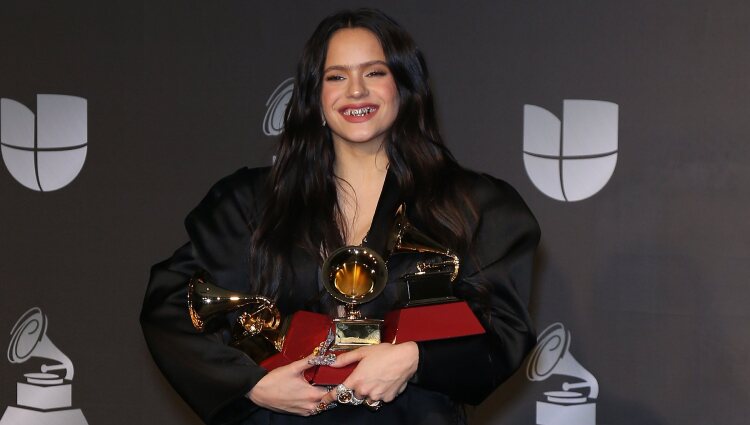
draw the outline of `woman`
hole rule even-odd
[[[462,403],[478,404],[516,370],[535,341],[528,313],[515,288],[529,283],[533,253],[540,235],[536,221],[516,192],[507,183],[460,168],[444,145],[438,132],[425,62],[410,36],[394,21],[379,11],[365,9],[337,13],[322,21],[304,48],[274,166],[268,169],[241,170],[217,183],[185,222],[191,241],[153,269],[140,321],[155,360],[174,387],[207,424],[238,423],[463,423]],[[482,335],[421,343],[383,344],[361,348],[338,356],[334,367],[360,362],[342,385],[356,396],[381,407],[376,413],[359,406],[336,406],[336,391],[310,385],[301,374],[309,365],[305,359],[267,372],[242,353],[226,345],[227,330],[202,335],[193,330],[186,309],[186,282],[196,270],[206,269],[223,288],[272,296],[284,316],[303,310],[330,313],[335,304],[322,288],[317,273],[326,255],[341,246],[364,244],[380,253],[385,248],[389,218],[403,201],[407,206],[408,218],[416,227],[461,255],[461,272],[453,287],[456,295],[469,301],[487,332]],[[382,295],[362,308],[366,317],[380,317],[399,302],[394,282],[402,274],[415,270],[416,255],[400,255],[388,262],[390,281]]]

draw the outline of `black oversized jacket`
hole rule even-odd
[[[480,217],[471,219],[475,237],[468,253],[463,253],[461,272],[455,284],[456,293],[470,298],[480,296],[472,289],[480,282],[491,290],[483,295],[487,314],[477,312],[487,332],[483,335],[419,343],[419,367],[416,375],[403,394],[374,413],[360,407],[344,406],[307,418],[275,413],[256,406],[244,396],[266,372],[243,353],[225,344],[226,332],[200,334],[193,329],[187,311],[187,280],[198,269],[206,269],[222,287],[243,292],[249,291],[248,261],[251,236],[265,201],[264,190],[269,168],[251,169],[244,168],[218,182],[185,221],[189,242],[177,250],[171,258],[153,267],[141,315],[143,332],[155,361],[175,389],[205,422],[211,424],[291,424],[340,423],[424,424],[463,423],[461,403],[478,404],[517,369],[534,343],[534,334],[526,307],[534,251],[539,241],[539,228],[534,218],[516,191],[506,183],[489,176],[466,172]],[[321,311],[321,290],[318,260],[300,251],[292,251],[293,280],[286,283],[277,302],[283,316],[301,310]],[[398,189],[393,174],[388,174],[368,237],[368,244],[378,250],[385,245],[386,224],[400,202]],[[389,260],[389,283],[381,296],[362,307],[367,317],[380,317],[397,301],[394,281],[402,274],[413,270],[415,259],[409,254],[400,254]]]

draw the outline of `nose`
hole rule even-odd
[[[359,98],[364,97],[368,95],[368,91],[363,77],[359,76],[357,77],[349,79],[348,96],[354,98]]]

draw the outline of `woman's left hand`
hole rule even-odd
[[[380,400],[387,403],[393,400],[398,395],[405,390],[408,380],[416,373],[419,359],[419,351],[416,342],[407,342],[398,344],[383,343],[364,347],[338,355],[336,361],[332,366],[338,368],[360,361],[354,370],[343,383],[345,387],[353,391],[355,397],[373,402]],[[337,400],[335,388],[323,397],[322,401],[328,404]]]

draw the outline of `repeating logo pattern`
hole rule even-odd
[[[45,94],[38,94],[37,99],[37,112],[36,116],[29,108],[14,100],[5,98],[0,99],[0,150],[5,164],[11,175],[24,186],[30,189],[41,192],[58,190],[72,182],[81,171],[87,154],[87,99],[72,96]]]
[[[11,341],[8,348],[8,361],[14,364],[21,364],[34,357],[52,360],[53,364],[42,364],[39,372],[24,373],[25,382],[17,382],[17,406],[8,406],[0,421],[0,425],[50,424],[65,425],[88,425],[81,409],[72,409],[72,380],[75,372],[71,360],[59,349],[54,345],[47,335],[48,320],[39,308],[35,307],[25,312],[15,324],[11,333]]]
[[[285,115],[287,106],[291,98],[294,86],[294,78],[288,78],[278,85],[266,103],[267,110],[263,122],[263,131],[265,135],[272,136],[278,135],[283,132]]]
[[[536,402],[536,425],[596,425],[596,405],[593,401],[598,397],[599,387],[597,379],[577,361],[570,352],[571,336],[570,332],[565,329],[562,323],[554,323],[548,327],[539,335],[537,344],[529,358],[526,371],[527,377],[530,381],[543,381],[554,375],[559,375],[574,378],[574,382],[562,382],[562,390],[544,392],[545,400]]]
[[[568,202],[586,199],[597,193],[606,185],[613,173],[617,162],[618,142],[618,105],[612,102],[593,100],[572,100],[568,99],[563,101],[563,120],[558,119],[555,115],[543,108],[533,105],[524,105],[524,128],[523,143],[525,168],[532,183],[544,194],[556,200]]]

